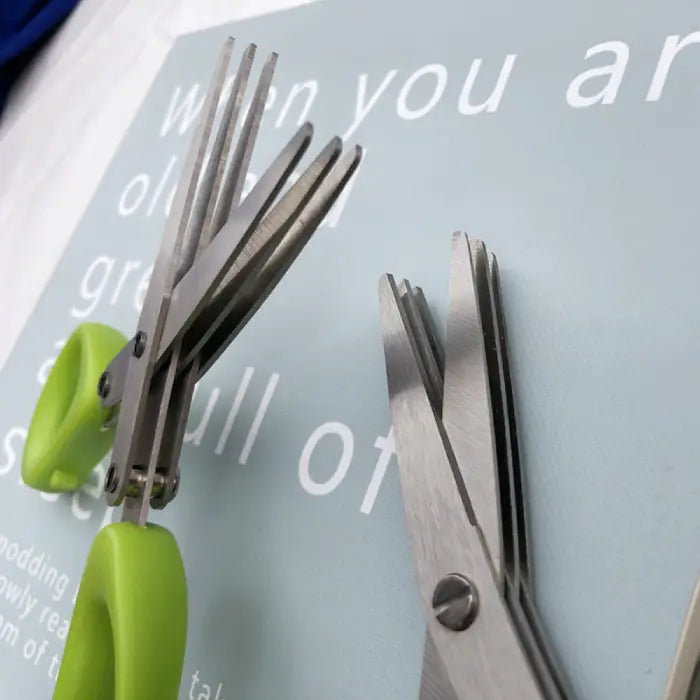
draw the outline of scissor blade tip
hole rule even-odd
[[[336,161],[341,152],[343,144],[338,142],[337,138],[331,138],[318,155],[316,161]]]
[[[466,248],[466,250],[470,250],[471,241],[469,237],[466,232],[462,231],[454,231],[452,239],[452,245],[453,249],[457,249]]]
[[[362,159],[362,151],[360,147],[356,146],[355,147],[348,149],[343,157],[343,163],[349,163],[348,170],[352,175],[358,167]]]
[[[391,290],[395,285],[394,276],[390,273],[384,273],[380,276],[379,283],[379,288],[380,294],[384,294],[391,291]]]

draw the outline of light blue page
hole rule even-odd
[[[447,1],[418,3],[328,1],[188,36],[179,40],[145,100],[0,377],[0,697],[50,698],[84,558],[95,534],[109,519],[101,489],[104,463],[80,493],[55,499],[19,485],[21,449],[31,413],[59,344],[81,320],[101,321],[133,333],[173,187],[221,41],[230,33],[238,40],[234,65],[245,43],[259,43],[258,70],[267,51],[281,54],[251,171],[258,176],[305,117],[317,127],[310,159],[335,132],[366,147],[366,157],[351,187],[271,297],[196,390],[183,454],[181,494],[156,520],[173,529],[189,574],[190,624],[180,699],[387,700],[417,698],[424,631],[401,504],[396,465],[387,436],[390,425],[377,296],[378,277],[387,271],[421,285],[440,319],[445,318],[451,233],[458,229],[483,239],[499,258],[509,331],[538,606],[576,697],[597,700],[660,699],[698,566],[700,533],[699,409],[700,353],[697,164],[700,160],[700,24],[694,1],[586,4]]]

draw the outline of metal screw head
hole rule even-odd
[[[432,604],[437,619],[444,627],[456,631],[466,630],[473,623],[478,611],[478,592],[476,586],[467,578],[460,574],[449,574],[440,580],[435,588],[432,600]]]
[[[145,332],[141,331],[137,331],[134,337],[133,354],[135,357],[140,358],[145,350],[147,337]]]
[[[117,486],[116,464],[111,464],[107,471],[104,483],[104,491],[110,493],[115,491]]]
[[[106,398],[110,392],[111,386],[111,377],[110,372],[106,371],[102,373],[99,379],[97,389],[98,396],[102,398]]]

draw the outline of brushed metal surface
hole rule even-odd
[[[507,607],[500,593],[481,533],[467,515],[466,493],[460,472],[440,421],[436,416],[425,389],[425,381],[416,346],[406,329],[407,321],[394,278],[385,274],[380,281],[380,308],[389,394],[406,520],[414,553],[418,585],[430,633],[445,667],[449,681],[459,697],[485,699],[518,697],[524,700],[541,698],[539,687],[512,623]],[[435,619],[431,597],[438,581],[448,573],[463,573],[476,585],[479,596],[479,611],[474,621],[466,631],[456,632],[446,629]]]

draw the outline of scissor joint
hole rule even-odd
[[[180,481],[179,461],[195,386],[249,322],[292,265],[345,189],[360,164],[363,149],[356,145],[345,150],[341,137],[333,136],[302,170],[299,166],[313,139],[313,124],[302,123],[244,197],[244,187],[277,62],[277,53],[267,55],[250,100],[245,94],[257,48],[253,43],[245,47],[232,80],[226,80],[235,40],[228,38],[221,49],[207,94],[199,112],[199,122],[185,158],[133,337],[128,340],[120,331],[94,323],[82,323],[64,347],[44,387],[26,444],[22,475],[32,487],[46,491],[77,491],[112,447],[111,461],[103,485],[108,506],[122,506],[122,521],[103,528],[89,557],[88,571],[100,570],[102,560],[118,566],[107,576],[89,574],[94,585],[81,585],[74,619],[64,655],[61,697],[113,697],[115,679],[119,697],[131,697],[144,672],[150,679],[141,698],[176,698],[184,651],[186,590],[182,562],[171,534],[148,521],[150,508],[162,509],[176,497]],[[103,637],[87,647],[75,640],[88,621]],[[155,628],[144,635],[133,634],[134,610],[140,624],[154,609],[159,613],[146,618]],[[105,624],[105,599],[110,614],[121,609],[120,625]],[[177,610],[161,615],[163,592]],[[143,669],[129,666],[144,659],[141,649],[150,654]],[[173,657],[159,664],[163,649]],[[57,439],[36,439],[44,432]]]
[[[151,501],[160,501],[162,508],[170,499],[165,498],[169,492],[174,498],[179,486],[179,470],[171,479],[164,473],[157,471],[154,476],[150,496]],[[147,465],[134,465],[129,473],[128,484],[124,492],[125,497],[135,497],[141,495],[147,481]],[[108,493],[115,493],[118,483],[116,464],[111,464],[107,471],[104,483],[104,490]]]
[[[445,351],[421,290],[406,280],[397,283],[389,273],[380,280],[379,298],[391,413],[407,527],[412,542],[419,589],[427,620],[421,698],[518,698],[522,700],[564,700],[570,696],[536,612],[531,592],[525,528],[523,484],[516,437],[515,415],[497,262],[481,241],[470,241],[464,232],[453,235]],[[483,659],[499,660],[485,669]]]
[[[222,97],[233,45],[230,39],[224,46],[201,112],[202,117],[183,168],[134,337],[110,361],[97,387],[105,427],[116,424],[111,477],[105,484],[108,505],[124,505],[123,519],[145,524],[149,507],[163,508],[177,495],[178,464],[195,385],[244,328],[308,242],[355,173],[363,154],[359,145],[343,151],[343,141],[337,136],[330,139],[297,178],[293,177],[312,140],[314,128],[308,121],[298,128],[244,198],[243,187],[278,58],[274,52],[267,57],[242,124],[238,123],[256,48],[252,43],[245,49],[227,97]],[[224,106],[217,130],[213,129],[218,104]]]

